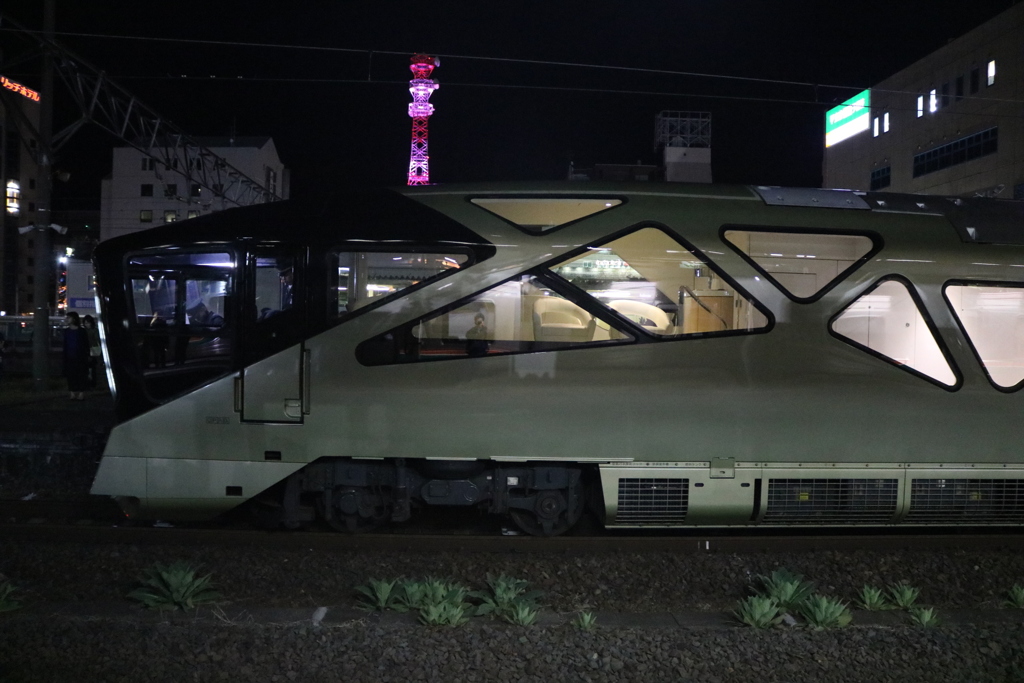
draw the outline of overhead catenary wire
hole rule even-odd
[[[889,89],[858,85],[817,83],[806,81],[651,68],[563,61],[430,52],[440,58],[510,63],[537,66],[548,66],[672,76],[809,88],[816,92],[821,88],[859,92],[870,88],[873,92],[916,97],[924,93],[914,90]],[[56,32],[58,36],[100,39],[175,43],[232,47],[243,47],[365,54],[369,60],[374,54],[407,56],[415,51],[404,51],[241,41],[107,34],[79,32]],[[824,106],[836,103],[819,101],[816,95],[814,100],[782,100],[751,96],[720,96],[687,94],[679,96],[771,102],[786,102]],[[559,88],[554,86],[513,86],[494,84],[471,84],[477,87],[516,87],[520,88],[578,90],[570,87]],[[978,101],[1024,104],[1023,100],[971,96],[973,100]],[[664,93],[608,89],[609,90],[585,89],[594,91],[621,94],[644,94],[659,95]],[[335,80],[331,82],[378,82],[367,79]],[[282,79],[300,82],[328,82],[296,78]],[[13,30],[0,27],[0,31]]]

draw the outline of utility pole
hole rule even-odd
[[[49,373],[49,348],[50,328],[49,313],[50,283],[53,270],[50,228],[52,223],[52,192],[53,170],[52,147],[54,76],[53,54],[49,49],[44,49],[40,96],[39,138],[37,143],[38,165],[37,194],[34,239],[34,310],[32,346],[33,386],[36,391],[42,391],[47,388]],[[46,40],[53,42],[55,30],[55,0],[44,0],[43,32]]]

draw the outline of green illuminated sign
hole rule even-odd
[[[826,147],[830,147],[859,133],[868,130],[870,126],[870,90],[865,90],[842,104],[829,110],[826,114]]]

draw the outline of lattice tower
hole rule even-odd
[[[413,74],[409,89],[414,101],[408,105],[408,112],[412,120],[412,135],[410,159],[407,185],[424,185],[429,183],[428,126],[428,121],[434,110],[434,106],[428,102],[431,94],[440,86],[430,77],[434,68],[439,66],[439,59],[418,53],[411,58],[410,70]]]

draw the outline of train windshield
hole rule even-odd
[[[224,252],[175,252],[131,255],[128,260],[128,273],[131,297],[129,323],[134,356],[146,393],[152,398],[159,401],[192,389],[230,370],[232,363],[234,324],[231,303],[234,290],[234,256]]]

